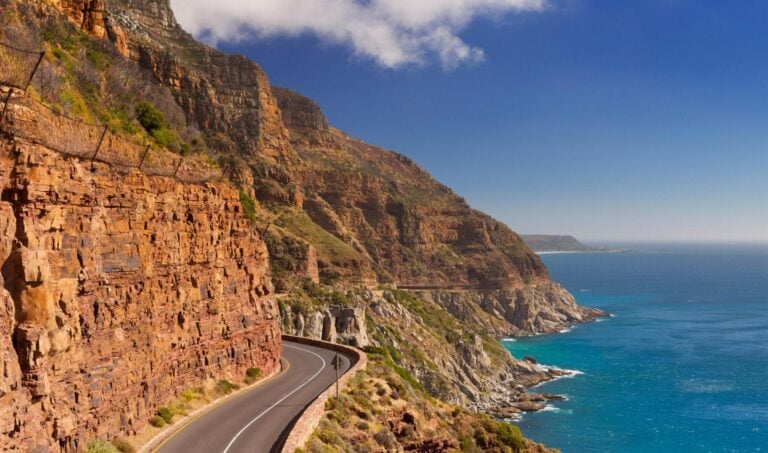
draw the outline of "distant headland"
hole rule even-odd
[[[573,236],[565,235],[521,235],[522,240],[532,249],[537,253],[569,253],[580,252],[613,252],[618,250],[599,247],[593,247],[585,245]]]

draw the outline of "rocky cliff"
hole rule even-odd
[[[507,369],[502,380],[493,369],[499,362],[473,370],[460,357],[481,357],[475,339],[487,335],[487,348],[500,351],[494,337],[556,332],[574,323],[588,321],[602,313],[580,307],[564,289],[551,282],[544,264],[509,227],[478,211],[405,156],[361,142],[332,127],[317,103],[289,89],[273,87],[258,65],[242,57],[226,55],[197,42],[179,27],[166,0],[137,1],[115,0],[107,5],[106,28],[116,45],[128,50],[124,53],[152,73],[158,82],[170,88],[190,123],[199,128],[214,150],[237,162],[237,179],[254,199],[257,220],[265,234],[279,291],[290,294],[309,279],[343,293],[381,285],[418,291],[419,306],[445,312],[462,338],[466,330],[469,340],[445,339],[438,324],[427,328],[435,338],[434,347],[439,373],[417,360],[404,363],[416,376],[439,383],[427,387],[458,402],[495,399],[516,382],[539,382],[540,370],[529,373],[505,353],[497,355]],[[395,330],[409,330],[396,310],[382,309],[381,297],[354,296],[350,309],[365,310],[365,314],[344,311],[333,297],[310,307],[290,296],[284,300],[283,328],[290,332],[357,343],[365,336],[375,345],[401,344],[393,335],[385,335],[361,321],[371,317]],[[339,336],[339,328],[352,329]]]
[[[275,215],[292,209],[279,224],[317,248],[321,279],[365,283],[385,282],[412,287],[510,288],[548,280],[544,265],[507,226],[469,207],[466,202],[404,156],[362,143],[330,127],[317,104],[287,89],[273,89],[261,67],[241,56],[227,55],[200,44],[178,26],[167,0],[112,0],[101,15],[89,22],[104,22],[107,34],[119,51],[153,73],[157,81],[170,88],[190,123],[201,131],[213,151],[246,164],[251,174],[241,176],[262,204]],[[77,24],[84,16],[68,0],[64,9]]]
[[[0,258],[2,265],[0,296],[0,451],[80,451],[90,439],[133,433],[144,426],[156,409],[179,392],[208,379],[240,377],[248,367],[258,367],[267,372],[277,367],[281,349],[277,307],[273,299],[266,245],[242,212],[237,190],[224,184],[189,185],[168,178],[148,177],[135,170],[121,172],[107,165],[70,159],[38,145],[4,136],[0,138]],[[36,114],[28,110],[15,116],[34,123]]]

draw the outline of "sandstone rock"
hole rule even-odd
[[[280,334],[272,292],[266,246],[255,229],[241,213],[237,190],[225,185],[185,185],[168,178],[150,178],[135,171],[123,175],[103,164],[86,164],[29,143],[8,141],[0,138],[0,184],[5,195],[0,203],[0,257],[4,264],[0,296],[0,450],[23,451],[79,451],[93,438],[109,438],[142,429],[153,412],[177,393],[211,378],[240,378],[248,367],[260,367],[266,374],[279,365]]]

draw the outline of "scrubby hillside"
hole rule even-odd
[[[408,451],[433,452],[458,451],[472,453],[486,452],[501,453],[524,452],[528,453],[553,451],[524,438],[517,427],[482,414],[472,413],[455,406],[431,399],[418,385],[414,385],[396,373],[387,365],[388,357],[386,352],[372,348],[369,353],[370,361],[367,372],[358,374],[338,399],[332,398],[326,405],[326,411],[320,426],[306,446],[307,452],[352,452]]]

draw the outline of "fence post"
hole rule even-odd
[[[91,163],[92,165],[97,156],[100,150],[100,149],[105,137],[108,130],[108,126],[105,126],[101,135],[99,142],[95,151],[91,159]]]
[[[33,80],[34,76],[38,69],[45,55],[45,51],[42,51],[34,68],[25,86],[24,90],[26,91],[29,87]]]
[[[184,156],[181,156],[181,157],[174,173],[173,176],[175,178],[184,160]]]
[[[141,158],[138,168],[141,171],[142,166],[149,152],[151,145],[147,145],[146,149]]]
[[[6,97],[5,102],[3,106],[2,113],[0,113],[0,133],[1,131],[2,133],[4,124],[5,116],[8,104],[10,101],[13,92],[13,88],[10,88],[7,96]]]

